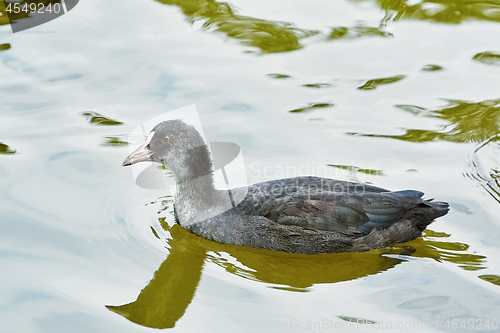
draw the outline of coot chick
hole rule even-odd
[[[422,232],[433,220],[446,214],[449,210],[448,203],[422,199],[423,192],[408,190],[392,192],[382,188],[356,183],[316,177],[297,177],[270,181],[226,191],[216,189],[213,180],[213,165],[209,149],[198,131],[181,120],[168,120],[160,123],[153,128],[144,144],[127,157],[122,166],[127,166],[143,161],[162,163],[172,172],[177,184],[174,205],[176,220],[182,227],[195,234],[217,242],[280,251],[305,254],[366,251],[412,240],[420,236]]]

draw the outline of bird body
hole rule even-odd
[[[448,203],[422,199],[423,192],[408,190],[392,192],[383,188],[357,183],[317,177],[298,177],[269,181],[228,191],[216,190],[213,180],[213,165],[208,148],[196,129],[180,120],[170,120],[158,124],[151,132],[146,142],[125,160],[124,166],[144,161],[151,161],[165,164],[172,172],[177,184],[174,207],[177,222],[188,231],[216,242],[304,254],[366,251],[408,241],[421,236],[422,231],[435,219],[446,214],[449,210]],[[241,198],[235,206],[233,198]]]

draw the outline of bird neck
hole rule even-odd
[[[205,145],[184,151],[175,158],[176,162],[172,169],[177,185],[175,198],[174,202],[179,223],[183,226],[202,221],[212,217],[232,208],[222,193],[215,188],[214,183],[214,179],[213,168],[208,147]]]
[[[177,184],[187,184],[192,183],[199,178],[203,178],[198,182],[194,182],[206,186],[213,186],[213,168],[210,153],[206,145],[202,145],[191,149],[181,151],[170,158],[170,162],[168,164],[169,169],[171,169]]]
[[[210,219],[223,213],[233,208],[231,201],[226,191],[219,191],[213,186],[212,174],[200,177],[190,182],[177,183],[177,187],[174,202],[176,213],[179,224],[183,227]]]

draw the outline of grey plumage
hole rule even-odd
[[[420,236],[423,230],[435,219],[446,214],[449,210],[448,203],[422,199],[423,192],[408,190],[392,192],[382,188],[356,183],[316,177],[299,177],[269,181],[243,188],[232,189],[233,196],[247,191],[245,198],[233,208],[223,207],[227,191],[218,191],[213,187],[212,166],[209,151],[198,132],[192,127],[179,120],[161,122],[153,130],[154,134],[149,142],[128,157],[124,166],[146,160],[162,163],[169,167],[178,183],[175,204],[176,218],[179,224],[192,233],[219,242],[296,253],[321,253],[365,251],[411,240]],[[133,159],[140,154],[141,160]],[[168,136],[168,142],[162,139]]]

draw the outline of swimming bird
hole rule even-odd
[[[366,251],[412,240],[420,236],[425,228],[437,218],[447,214],[449,207],[447,203],[422,198],[423,192],[413,190],[393,191],[364,184],[310,176],[305,176],[268,181],[246,187],[235,188],[228,191],[215,189],[214,173],[210,150],[195,127],[178,119],[160,122],[150,132],[145,142],[125,159],[122,166],[128,166],[142,161],[156,162],[164,165],[171,171],[177,184],[174,202],[175,219],[182,227],[195,234],[217,242],[286,252],[307,254]]]

